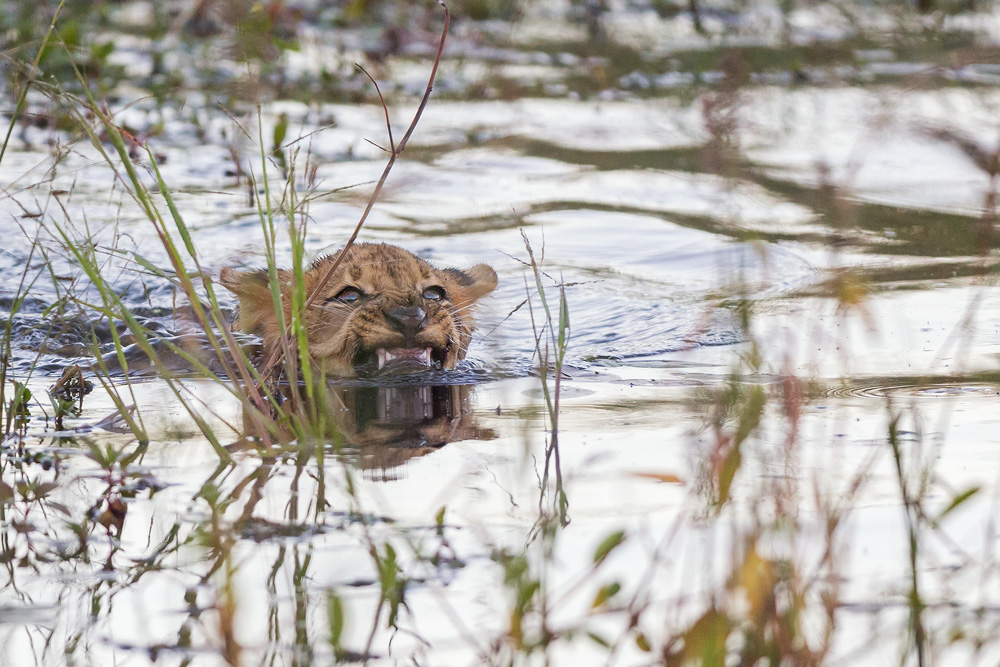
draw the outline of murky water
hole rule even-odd
[[[1000,437],[1000,299],[994,285],[997,239],[990,162],[1000,140],[996,13],[960,14],[938,28],[962,44],[953,52],[882,47],[821,8],[801,8],[784,28],[779,10],[707,8],[700,36],[688,15],[636,2],[614,4],[591,23],[578,4],[543,3],[518,19],[457,22],[436,92],[360,238],[395,243],[440,266],[493,265],[500,287],[482,306],[470,356],[456,372],[395,385],[332,386],[330,399],[343,406],[321,446],[266,447],[247,437],[239,402],[223,386],[190,373],[170,386],[133,349],[130,376],[118,370],[84,397],[82,413],[56,426],[45,392],[67,368],[113,352],[112,325],[95,312],[100,299],[67,246],[94,248],[106,276],[141,323],[164,337],[200,346],[162,245],[122,180],[84,136],[53,122],[18,122],[0,169],[5,240],[0,256],[0,303],[13,332],[8,374],[36,394],[22,435],[2,444],[0,662],[7,664],[321,664],[368,657],[375,664],[534,663],[545,644],[514,643],[518,553],[546,597],[533,598],[521,637],[544,636],[556,664],[655,663],[710,602],[724,606],[741,542],[774,513],[795,520],[766,534],[756,549],[811,582],[802,621],[808,641],[820,642],[823,598],[836,584],[835,629],[822,664],[886,664],[906,651],[910,581],[907,518],[888,435],[893,418],[908,470],[925,466],[925,509],[936,514],[972,484],[983,490],[928,531],[917,573],[940,665],[995,660],[998,590],[994,528]],[[186,39],[180,17],[161,38],[145,35],[156,5],[136,2],[111,10],[112,64],[125,69],[107,97],[117,122],[150,143],[207,273],[263,265],[265,237],[246,173],[262,183],[258,135],[270,152],[276,124],[287,120],[286,156],[297,165],[317,164],[308,215],[307,253],[315,257],[339,248],[354,227],[384,163],[385,118],[351,64],[386,41],[375,27],[333,30],[308,2],[297,28],[299,50],[284,53],[259,111],[235,94],[246,67],[220,56],[215,42]],[[558,500],[531,317],[541,314],[522,231],[547,275],[566,286],[571,337],[561,388],[558,471],[571,522],[546,536]],[[712,413],[733,377],[769,397],[722,514],[713,513],[705,470],[719,441]],[[398,140],[425,82],[436,23],[413,24],[401,52],[376,60]],[[57,118],[59,107],[41,86],[27,97],[29,118]],[[595,566],[597,545],[620,529],[625,542]],[[268,170],[274,207],[280,206],[284,177],[274,161]],[[138,442],[117,404],[133,406],[146,437]],[[164,71],[190,82],[170,93],[157,88]],[[180,392],[219,441],[207,439],[175,392]],[[290,262],[292,243],[279,229],[275,254]],[[620,588],[610,607],[593,599],[611,582]],[[405,601],[387,623],[393,594]],[[141,176],[155,189],[147,158]],[[945,639],[958,627],[970,640]]]

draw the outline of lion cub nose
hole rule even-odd
[[[427,324],[427,317],[425,311],[419,306],[399,306],[390,310],[385,313],[395,328],[407,338],[413,337],[417,333]]]

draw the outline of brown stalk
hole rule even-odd
[[[363,67],[361,69],[375,85],[385,116],[391,147],[389,159],[380,177],[354,230],[336,259],[311,290],[303,306],[304,311],[313,305],[318,299],[323,289],[339,267],[349,248],[353,245],[379,196],[390,172],[396,161],[403,151],[418,122],[429,99],[442,56],[443,50],[450,24],[450,11],[443,1],[439,0],[439,4],[445,9],[445,20],[431,73],[421,101],[399,145],[393,144],[388,108],[377,84]],[[267,377],[281,359],[282,354],[280,346],[274,349],[262,368],[261,377]],[[287,341],[290,334],[290,326],[286,326],[283,336]]]

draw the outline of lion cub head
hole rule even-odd
[[[344,375],[394,369],[451,368],[466,355],[474,325],[471,313],[477,300],[495,289],[498,279],[493,269],[483,263],[465,270],[449,269],[439,270],[400,247],[384,244],[354,244],[305,316],[310,355],[328,371]],[[227,268],[221,272],[220,282],[239,297],[238,329],[261,336],[266,348],[274,349],[281,335],[265,270],[240,272]],[[319,259],[305,272],[305,288],[308,295],[338,257],[339,253]],[[278,271],[285,321],[290,321],[290,296],[294,274],[285,270]]]

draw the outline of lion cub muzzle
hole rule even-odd
[[[416,306],[403,307],[399,306],[384,312],[387,318],[397,330],[401,333],[407,341],[411,341],[420,330],[424,329],[428,322],[427,315],[423,308]]]
[[[428,325],[428,319],[426,311],[418,305],[405,307],[401,305],[383,312],[386,319],[394,329],[403,335],[403,345],[395,348],[377,348],[376,353],[379,372],[388,368],[397,369],[402,369],[407,366],[418,367],[431,367],[434,362],[432,347],[416,347],[416,336]]]

